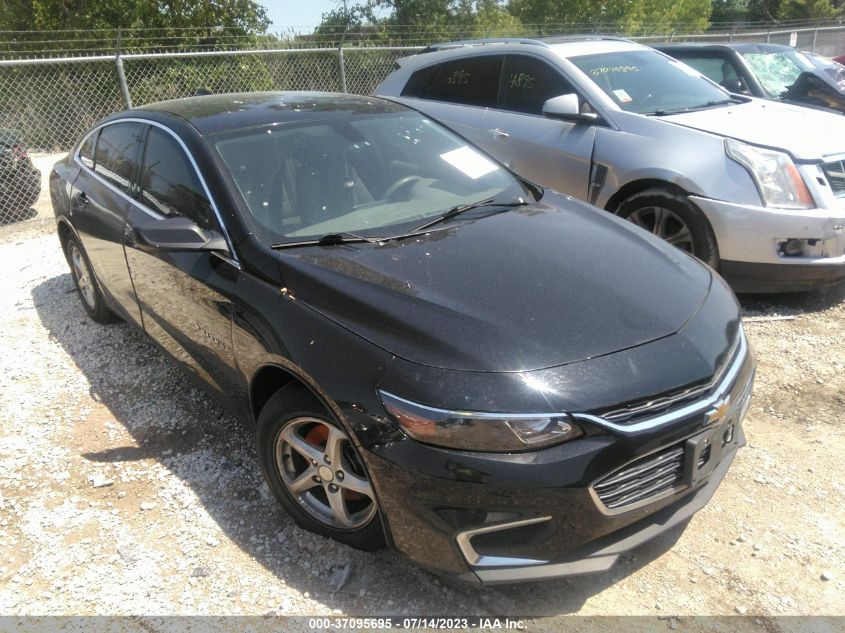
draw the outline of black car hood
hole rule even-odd
[[[474,211],[423,237],[388,242],[292,248],[278,252],[282,276],[290,296],[402,359],[431,366],[472,371],[523,371],[571,363],[641,345],[677,332],[695,313],[706,297],[711,279],[709,271],[692,258],[626,222],[574,200],[548,192],[544,202],[490,215]]]
[[[782,97],[783,101],[832,109],[845,114],[845,69],[830,68],[802,72],[794,83]]]

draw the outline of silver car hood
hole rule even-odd
[[[788,152],[794,159],[802,161],[823,160],[830,156],[845,153],[845,116],[803,107],[763,100],[754,99],[750,102],[727,107],[714,107],[709,109],[661,117],[662,120],[756,145],[773,148]]]

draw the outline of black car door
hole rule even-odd
[[[136,203],[129,210],[125,235],[126,257],[142,313],[146,332],[189,370],[207,383],[213,391],[224,393],[231,390],[237,380],[231,336],[232,298],[239,270],[238,264],[230,257],[210,252],[168,250],[149,246],[138,238],[137,228],[175,216],[187,217],[203,229],[221,232],[209,193],[185,147],[171,130],[150,124],[141,153]]]
[[[123,234],[126,215],[131,201],[141,139],[144,125],[136,122],[117,122],[105,126],[88,137],[80,150],[81,168],[72,188],[70,200],[70,216],[103,291],[112,299],[112,303],[126,317],[140,325],[141,321],[140,311],[129,274],[123,248]]]

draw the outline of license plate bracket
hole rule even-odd
[[[735,421],[735,416],[729,416],[718,425],[708,429],[688,439],[685,444],[685,454],[684,481],[686,485],[693,487],[707,479],[721,460],[724,453],[730,450],[738,444],[740,433],[738,421]]]

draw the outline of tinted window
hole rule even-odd
[[[96,144],[95,159],[95,172],[125,192],[130,192],[134,169],[136,164],[142,126],[138,123],[117,123],[105,127],[101,130]]]
[[[722,58],[710,56],[692,57],[678,56],[678,59],[700,72],[713,81],[722,85],[732,90],[736,90],[736,82],[739,82],[742,90],[747,90],[747,86],[738,73],[734,65],[730,60]]]
[[[459,59],[438,65],[427,94],[426,98],[436,100],[468,105],[487,107],[495,107],[497,102],[499,79],[503,56],[484,56]]]
[[[431,82],[439,67],[437,65],[432,67],[424,68],[413,73],[401,93],[402,96],[419,97],[426,98]]]
[[[195,170],[178,142],[172,136],[152,126],[147,139],[141,176],[141,201],[152,209],[164,215],[181,215],[191,219],[203,228],[211,228],[212,211]]]
[[[83,164],[90,168],[94,169],[94,160],[95,146],[98,134],[98,132],[94,132],[88,136],[80,147],[79,156]]]
[[[499,103],[500,109],[533,114],[542,114],[542,106],[549,98],[576,92],[570,83],[557,71],[542,61],[532,57],[520,55],[507,55],[505,59],[504,73],[502,73]]]

